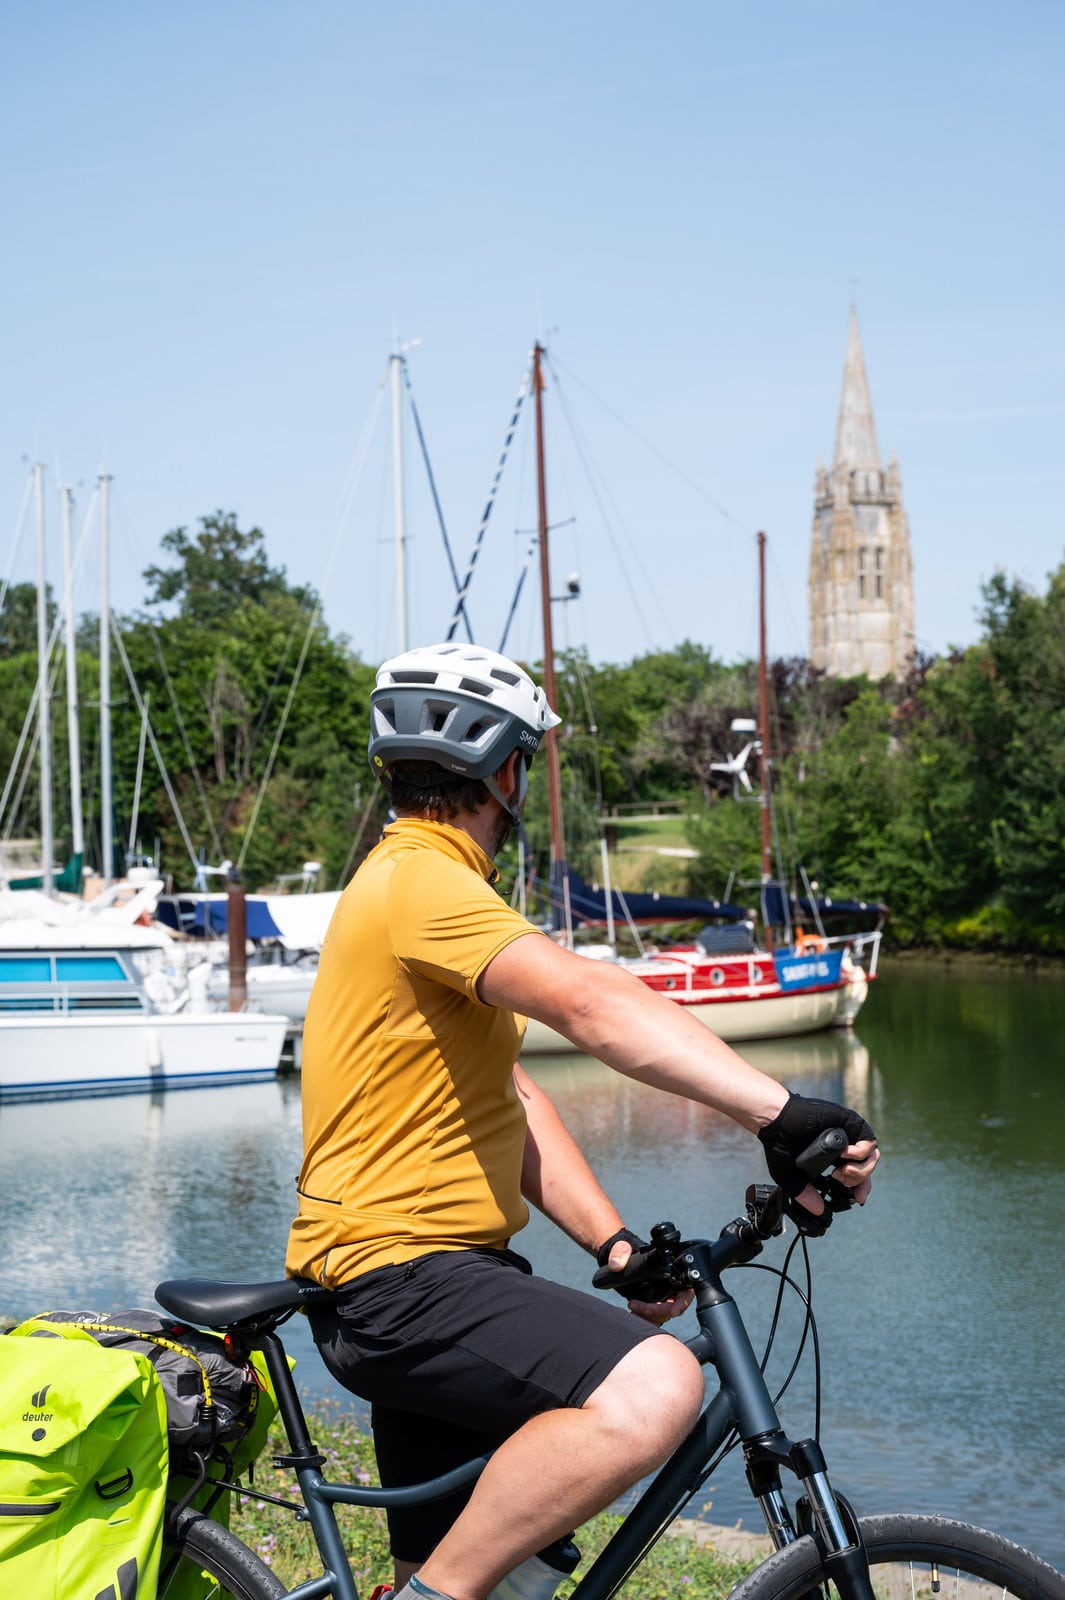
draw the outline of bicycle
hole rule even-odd
[[[834,1211],[848,1204],[823,1176],[848,1140],[842,1130],[831,1130],[805,1152],[799,1163],[827,1202],[824,1218],[813,1218],[767,1184],[748,1188],[745,1215],[729,1223],[716,1239],[683,1240],[671,1222],[654,1226],[649,1250],[636,1253],[620,1275],[601,1268],[592,1280],[600,1289],[642,1283],[645,1297],[692,1288],[699,1331],[687,1343],[703,1365],[713,1365],[721,1383],[690,1432],[647,1487],[573,1591],[572,1600],[608,1600],[637,1571],[643,1558],[730,1450],[742,1446],[750,1492],[760,1506],[774,1551],[732,1590],[731,1600],[821,1600],[830,1582],[842,1600],[891,1600],[943,1593],[945,1572],[961,1600],[975,1600],[973,1581],[1024,1600],[1065,1600],[1065,1575],[1000,1535],[935,1515],[911,1514],[857,1517],[847,1500],[832,1490],[819,1439],[790,1440],[779,1423],[775,1405],[790,1382],[811,1328],[817,1368],[819,1417],[820,1361],[809,1300],[810,1266],[805,1240],[826,1231]],[[326,1459],[315,1450],[278,1330],[283,1321],[331,1291],[306,1282],[240,1284],[196,1279],[166,1281],[155,1290],[158,1302],[176,1317],[221,1331],[238,1350],[263,1352],[290,1449],[274,1463],[294,1472],[303,1502],[279,1501],[310,1523],[323,1565],[322,1572],[289,1590],[237,1536],[185,1502],[170,1508],[164,1538],[170,1557],[188,1556],[236,1600],[360,1600],[334,1512],[335,1504],[372,1507],[426,1502],[474,1482],[488,1457],[480,1457],[435,1480],[395,1489],[329,1482],[321,1474]],[[799,1224],[799,1233],[781,1269],[777,1311],[786,1284],[806,1303],[806,1322],[792,1369],[774,1398],[763,1375],[769,1348],[760,1363],[737,1305],[720,1282],[726,1269],[751,1264],[768,1240],[783,1233],[786,1215]],[[805,1293],[788,1274],[791,1254],[801,1240],[808,1279]],[[793,1516],[780,1481],[783,1468],[794,1474],[802,1488]],[[218,1489],[278,1501],[223,1478],[210,1480]]]

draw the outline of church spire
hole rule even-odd
[[[913,576],[907,516],[902,502],[901,477],[893,456],[882,469],[855,308],[852,304],[833,465],[827,473],[819,463],[815,481],[814,512],[808,584],[811,665],[834,676],[903,677],[915,649]]]
[[[865,370],[856,310],[852,304],[851,309],[842,393],[837,426],[834,462],[835,469],[880,468],[880,459],[868,383]]]

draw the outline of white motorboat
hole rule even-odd
[[[167,936],[156,927],[114,925],[85,917],[54,924],[24,916],[0,921],[0,1102],[221,1085],[272,1078],[278,1069],[289,1021],[286,1015],[212,1010],[206,995],[206,963],[187,972]]]

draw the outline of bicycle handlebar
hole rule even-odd
[[[734,1220],[723,1229],[718,1239],[709,1244],[711,1262],[715,1273],[750,1260],[761,1251],[765,1241],[781,1233],[786,1213],[802,1231],[817,1235],[825,1233],[836,1211],[848,1208],[852,1202],[849,1192],[826,1174],[839,1165],[850,1138],[842,1128],[825,1130],[797,1157],[795,1166],[807,1177],[824,1202],[825,1210],[819,1217],[787,1198],[782,1189],[769,1185],[751,1185],[747,1192],[746,1216]],[[646,1249],[634,1251],[620,1273],[603,1266],[592,1275],[594,1288],[612,1290],[652,1303],[673,1297],[691,1284],[689,1250],[707,1241],[683,1241],[672,1222],[661,1222],[651,1228],[651,1242]]]

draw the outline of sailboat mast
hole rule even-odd
[[[758,728],[761,738],[761,878],[765,884],[772,876],[772,820],[769,808],[769,684],[766,675],[766,536],[761,532],[758,536]]]
[[[110,607],[109,602],[110,476],[102,471],[99,475],[100,507],[100,576],[101,586],[99,640],[101,805],[101,870],[105,889],[112,884],[114,860],[112,774],[110,643]]]
[[[403,449],[402,366],[403,357],[397,353],[390,358],[391,376],[395,549],[397,608],[397,650],[402,654],[408,647],[408,624]]]
[[[547,510],[543,415],[543,347],[537,341],[533,357],[533,387],[535,399],[539,543],[544,661],[543,665],[544,687],[549,706],[557,709],[551,604],[548,515]],[[552,924],[557,929],[564,925],[561,914],[563,885],[566,874],[566,856],[563,825],[561,777],[557,730],[553,730],[546,735],[547,780],[551,838]]]
[[[50,896],[53,891],[53,859],[54,851],[53,830],[50,709],[48,683],[47,581],[46,576],[43,465],[37,462],[33,469],[36,533],[37,602],[36,607],[38,666],[38,728],[39,736],[42,884],[45,894]]]
[[[78,707],[76,649],[73,591],[72,518],[72,491],[68,485],[61,490],[64,573],[64,591],[68,740],[72,829],[71,850],[75,857],[83,857],[84,847]]]
[[[763,886],[772,879],[771,757],[769,720],[766,641],[765,564],[766,535],[761,530],[757,535],[759,566],[759,663],[758,667],[759,727],[761,746],[761,778],[760,801],[761,835],[761,875]],[[772,937],[767,926],[766,933],[768,943]]]

